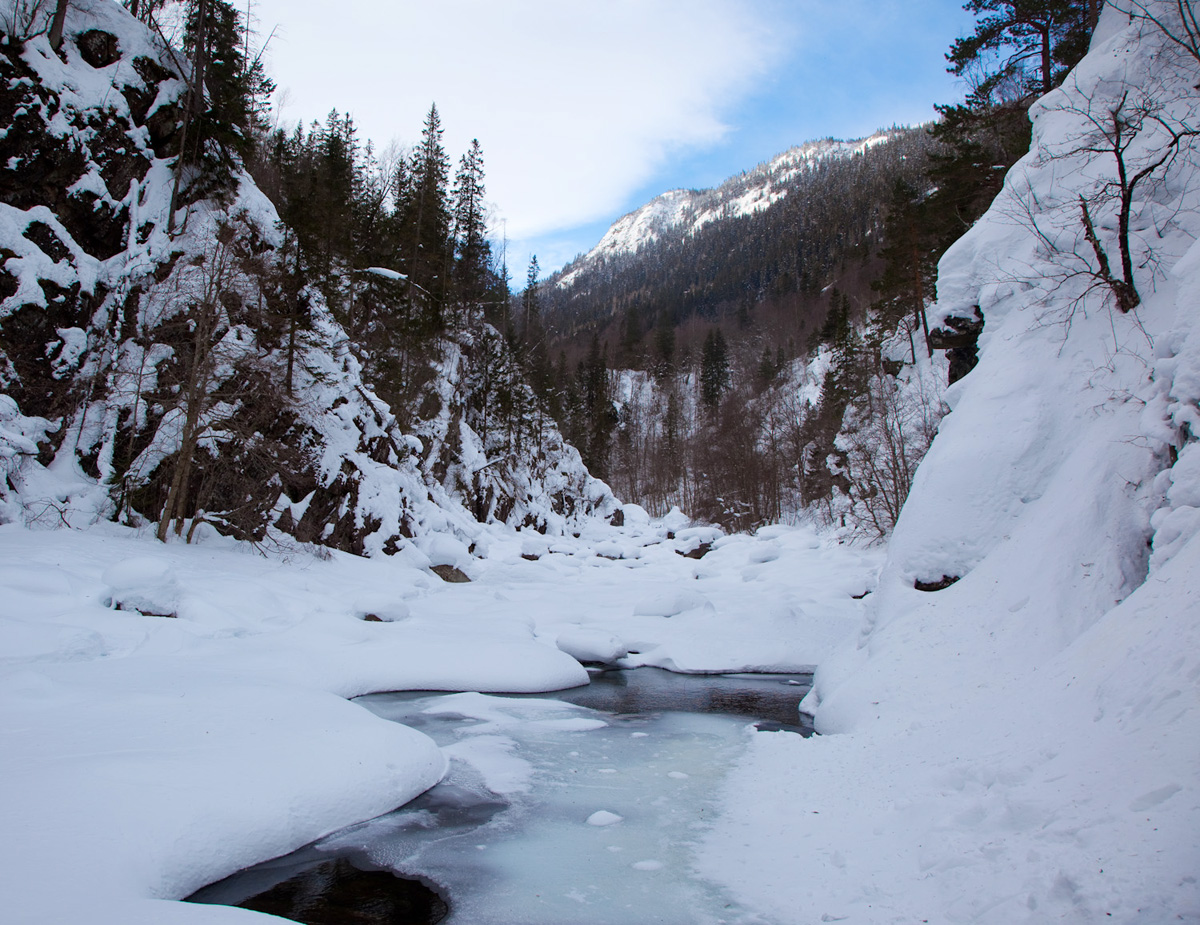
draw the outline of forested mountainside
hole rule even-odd
[[[546,323],[557,341],[582,331],[601,331],[615,320],[624,344],[636,344],[646,331],[666,322],[675,326],[693,317],[718,319],[775,296],[817,293],[848,255],[878,237],[889,195],[896,182],[918,183],[932,141],[924,130],[898,128],[850,143],[827,139],[799,146],[710,190],[668,192],[616,222],[595,248],[548,279],[542,290]]]
[[[972,329],[930,332],[922,313],[934,293],[934,266],[953,233],[979,214],[997,183],[995,164],[1011,163],[1028,145],[1027,123],[1005,110],[996,123],[972,127],[954,139],[945,125],[888,131],[856,142],[811,142],[711,191],[668,193],[618,221],[594,250],[544,282],[530,276],[525,293],[525,355],[533,360],[534,379],[591,470],[610,482],[619,495],[662,514],[674,505],[737,530],[804,515],[837,522],[874,537],[888,534],[942,413],[941,391],[973,364]],[[967,170],[954,147],[970,140]],[[568,351],[579,357],[572,376]]]
[[[452,191],[436,108],[432,108],[420,149],[385,168],[357,142],[348,116],[286,135],[266,129],[263,94],[271,88],[257,60],[248,60],[240,14],[220,0],[192,3],[183,33],[169,41],[117,3],[69,4],[61,36],[46,33],[42,4],[8,4],[0,53],[0,111],[6,156],[0,181],[0,520],[75,524],[101,518],[158,525],[159,535],[207,527],[253,540],[282,535],[360,553],[418,553],[435,530],[474,545],[479,521],[562,531],[569,517],[609,511],[615,503],[541,410],[504,338],[483,318],[485,296],[495,284],[482,224],[482,154],[477,144],[461,160]],[[130,5],[148,19],[157,4]]]

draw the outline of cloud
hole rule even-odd
[[[489,198],[496,202],[512,238],[532,237],[608,216],[674,154],[716,144],[727,134],[730,109],[781,59],[792,37],[777,22],[777,0],[443,0],[437,2],[341,0],[335,5],[313,0],[260,0],[255,10],[264,32],[280,24],[270,52],[271,71],[292,100],[283,117],[308,121],[335,107],[352,113],[362,135],[382,146],[392,139],[414,144],[431,101],[438,103],[448,152],[455,159],[476,136],[484,148]]]

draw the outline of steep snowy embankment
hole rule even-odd
[[[759,736],[727,790],[728,812],[706,847],[701,866],[779,922],[1160,922],[1200,920],[1200,774],[1200,567],[1197,402],[1200,397],[1200,336],[1194,331],[1200,300],[1200,160],[1192,131],[1200,125],[1197,68],[1152,26],[1107,9],[1089,54],[1065,84],[1034,107],[1034,149],[1015,167],[990,212],[941,261],[936,315],[970,315],[978,305],[985,320],[980,365],[948,393],[951,406],[895,529],[887,562],[859,639],[821,669],[810,703],[825,737],[807,742]],[[1119,312],[1083,220],[1084,202],[1115,279],[1120,279],[1118,150],[1131,177],[1157,163],[1131,191],[1129,248],[1142,303],[1133,313]],[[944,590],[921,592],[913,584],[959,578]],[[764,803],[764,790],[788,796]]]

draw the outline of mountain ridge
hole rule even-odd
[[[789,194],[788,183],[820,162],[832,158],[848,158],[890,141],[901,132],[893,127],[859,139],[844,140],[828,137],[799,144],[752,168],[731,176],[716,186],[703,189],[673,189],[662,193],[616,220],[591,250],[573,260],[551,277],[556,288],[567,289],[584,273],[604,261],[636,254],[644,245],[655,243],[668,233],[683,227],[682,237],[687,237],[715,220],[732,215],[751,215],[764,210]]]

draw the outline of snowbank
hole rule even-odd
[[[1200,815],[1200,649],[1200,541],[1195,540],[1197,370],[1193,332],[1200,284],[1194,240],[1200,233],[1197,150],[1188,143],[1135,199],[1131,223],[1142,305],[1122,315],[1088,269],[1078,197],[1090,197],[1103,243],[1116,253],[1114,203],[1100,194],[1116,172],[1114,157],[1095,151],[1088,114],[1110,112],[1125,94],[1156,93],[1163,123],[1146,122],[1127,154],[1132,165],[1170,142],[1163,126],[1197,121],[1196,66],[1164,48],[1162,36],[1107,9],[1093,50],[1063,86],[1034,107],[1034,150],[1014,168],[991,211],[942,259],[935,316],[983,310],[980,364],[947,395],[954,410],[945,418],[897,525],[860,634],[820,669],[808,702],[825,737],[804,742],[761,735],[726,789],[727,813],[705,848],[701,867],[778,921],[1157,922],[1197,919]],[[763,792],[789,793],[786,801],[761,801]]]
[[[214,538],[199,546],[165,545],[120,527],[33,532],[10,524],[0,527],[0,733],[5,760],[0,768],[0,824],[9,836],[0,847],[0,892],[7,922],[86,921],[111,923],[232,920],[250,915],[167,903],[247,865],[294,849],[328,832],[399,806],[441,779],[446,757],[424,734],[377,718],[344,698],[370,691],[406,688],[535,691],[586,683],[586,673],[572,658],[534,639],[526,623],[492,620],[486,610],[428,618],[420,596],[442,584],[425,571],[337,554],[325,562],[302,550],[265,559],[250,547]],[[396,622],[364,622],[364,613],[383,608]]]

